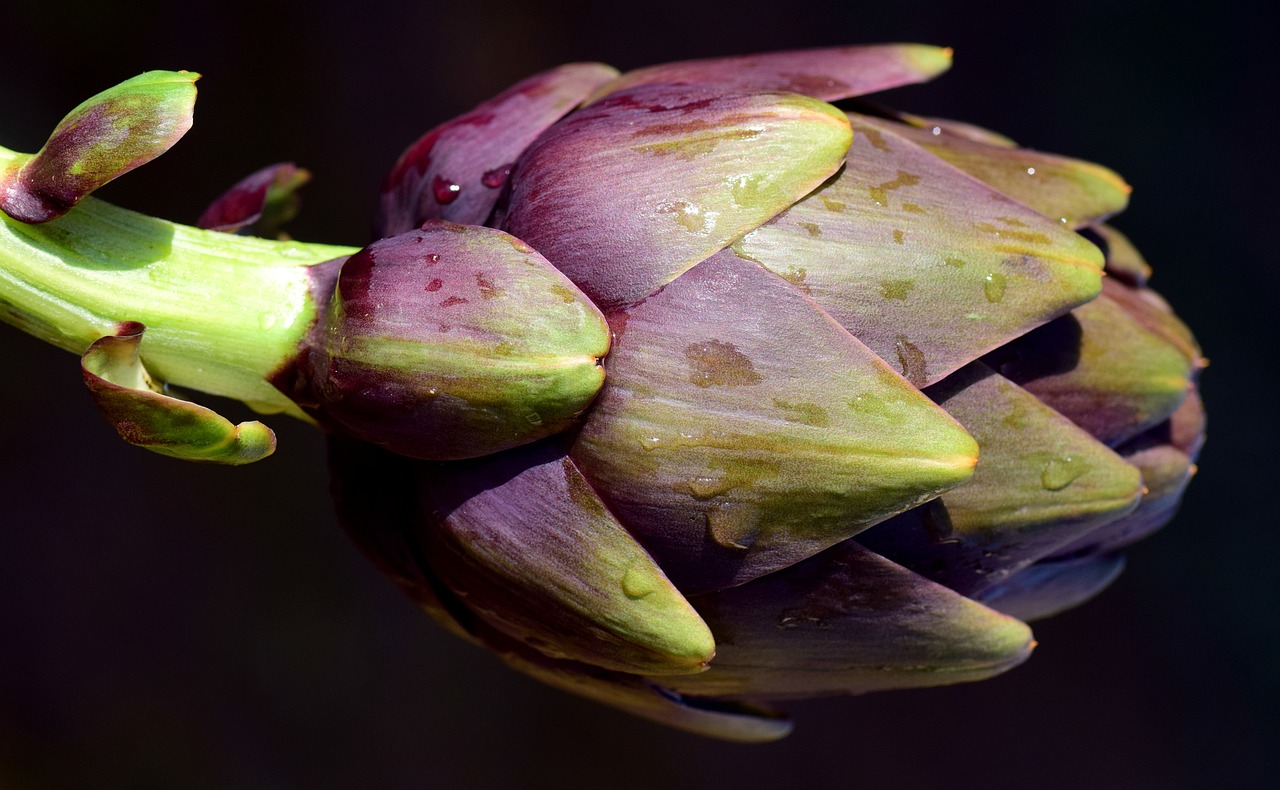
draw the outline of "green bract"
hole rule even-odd
[[[1194,382],[1203,363],[1193,336],[1147,284],[1151,269],[1127,238],[1103,222],[1127,205],[1129,186],[1101,166],[1022,149],[994,131],[840,100],[935,77],[950,65],[950,51],[921,45],[876,45],[682,62],[622,73],[602,64],[571,64],[531,77],[413,143],[389,172],[379,202],[379,239],[360,250],[230,234],[278,235],[307,172],[282,162],[241,180],[191,228],[133,214],[84,197],[97,186],[161,153],[189,126],[194,75],[152,72],[91,99],[68,116],[38,155],[0,152],[0,318],[82,357],[85,384],[125,440],[179,458],[241,464],[270,454],[275,437],[257,421],[236,425],[175,395],[171,385],[214,393],[312,421],[328,433],[335,505],[353,540],[440,623],[544,682],[679,728],[744,742],[781,738],[791,726],[764,701],[944,684],[986,678],[1025,661],[1035,643],[1025,622],[1084,602],[1120,573],[1123,548],[1171,519],[1203,441],[1204,415]]]

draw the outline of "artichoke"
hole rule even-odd
[[[72,112],[34,156],[0,150],[0,318],[82,356],[83,379],[99,407],[127,441],[174,457],[239,465],[271,454],[275,435],[257,420],[234,424],[173,388],[200,389],[310,421],[328,432],[335,505],[352,538],[399,586],[445,627],[546,683],[678,728],[744,742],[778,739],[792,726],[768,701],[986,679],[1025,661],[1035,644],[1025,622],[1057,613],[1097,594],[1121,571],[1123,548],[1169,521],[1194,470],[1205,427],[1195,379],[1204,362],[1192,335],[1147,283],[1151,270],[1131,243],[1104,221],[1124,208],[1130,188],[1110,169],[1018,147],[1004,136],[965,123],[910,115],[867,102],[862,95],[935,77],[950,65],[949,49],[886,44],[671,63],[621,74],[604,64],[571,64],[534,76],[427,134],[408,148],[383,183],[373,243],[361,250],[291,241],[276,229],[293,214],[305,172],[285,163],[251,174],[211,205],[196,229],[134,214],[86,197],[94,188],[162,153],[190,126],[196,74],[152,71],[92,98]]]

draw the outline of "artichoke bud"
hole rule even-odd
[[[497,230],[432,220],[421,228],[376,242],[344,262],[327,313],[320,321],[305,359],[316,416],[352,435],[409,456],[439,461],[488,455],[563,431],[588,407],[604,381],[603,359],[611,339],[605,318],[575,286],[521,240]]]
[[[237,183],[190,229],[92,201],[46,226],[96,187],[164,152],[189,126],[194,74],[151,71],[76,108],[35,156],[0,150],[0,317],[82,357],[83,378],[98,406],[127,441],[179,458],[241,464],[270,454],[275,437],[258,422],[237,424],[171,395],[169,383],[312,419],[328,430],[337,514],[358,545],[434,619],[545,683],[675,727],[735,741],[783,737],[791,725],[756,701],[937,685],[987,678],[1023,662],[1035,644],[1025,623],[1089,600],[1121,572],[1121,550],[1169,521],[1195,468],[1206,425],[1196,383],[1205,362],[1194,336],[1147,283],[1152,269],[1126,237],[1103,223],[1126,206],[1131,189],[1117,173],[1089,162],[1023,149],[995,131],[861,103],[851,113],[826,103],[929,79],[950,65],[949,49],[887,44],[687,61],[620,74],[604,64],[571,64],[530,78],[413,142],[383,183],[375,242],[361,250],[267,239],[292,213],[306,171],[274,164]]]

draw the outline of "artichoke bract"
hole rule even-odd
[[[208,462],[247,464],[271,453],[275,437],[258,421],[234,425],[172,388],[202,390],[310,421],[327,432],[336,512],[356,544],[444,627],[549,684],[684,730],[745,742],[778,739],[792,726],[768,701],[946,684],[987,678],[1025,661],[1035,644],[1026,622],[1088,601],[1121,572],[1124,548],[1167,523],[1194,471],[1206,424],[1195,381],[1204,361],[1192,334],[1147,284],[1152,267],[1108,220],[1126,206],[1130,187],[1102,166],[1021,148],[1001,135],[969,124],[896,112],[859,96],[932,78],[949,67],[951,51],[922,45],[876,45],[689,61],[623,73],[602,64],[570,64],[532,77],[414,142],[389,172],[378,205],[378,239],[362,249],[304,244],[278,235],[307,176],[290,163],[270,166],[234,185],[193,228],[133,214],[86,197],[90,190],[165,150],[190,123],[193,75],[152,72],[82,104],[34,157],[0,149],[0,318],[81,356],[88,390],[125,440],[167,455]]]

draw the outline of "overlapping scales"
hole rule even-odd
[[[614,334],[603,391],[579,429],[560,446],[544,443],[416,478],[429,518],[402,536],[420,578],[409,584],[436,614],[544,682],[673,726],[740,741],[780,738],[790,725],[753,700],[931,685],[986,677],[1024,661],[1034,643],[1018,617],[1039,618],[1078,604],[1106,586],[1124,565],[1115,550],[1165,523],[1176,506],[1204,432],[1193,380],[1202,362],[1192,336],[1145,284],[1151,270],[1123,236],[1101,222],[1124,208],[1130,189],[1117,174],[1094,164],[1020,148],[1000,134],[967,124],[899,113],[847,114],[780,90],[830,101],[925,79],[947,67],[950,53],[939,48],[892,45],[692,61],[637,70],[596,84],[583,107],[544,133],[515,159],[509,191],[491,220],[533,246],[602,307]],[[714,634],[716,654],[705,673],[675,674],[671,660],[619,640],[618,619],[584,642],[574,617],[627,610],[616,563],[584,560],[603,535],[652,556]]]
[[[662,674],[700,672],[715,654],[712,633],[655,562],[608,510],[563,450],[548,441],[468,462],[422,466],[418,488],[424,509],[433,515],[410,539],[419,542],[435,573],[485,621],[511,638],[555,658],[572,659],[623,672]]]
[[[1127,204],[1131,188],[1121,177],[1109,169],[1090,162],[1011,146],[1002,141],[978,140],[974,134],[942,133],[942,126],[917,127],[866,116],[859,116],[866,124],[899,134],[961,169],[990,184],[1005,194],[1049,218],[1075,228],[1096,224],[1122,211]]]
[[[836,171],[848,150],[851,134],[846,117],[830,105],[794,93],[728,92],[711,86],[658,84],[634,86],[582,109],[548,131],[521,156],[514,172],[504,229],[531,244],[606,311],[640,301],[747,232],[765,222],[806,195]]]
[[[442,475],[425,510],[455,514],[416,535],[421,570],[480,639],[519,669],[555,686],[685,729],[741,741],[780,738],[790,726],[751,700],[867,691],[979,679],[1020,663],[1033,645],[1025,625],[994,610],[1034,619],[1080,603],[1107,585],[1124,564],[1114,550],[1162,525],[1175,509],[1204,432],[1193,380],[1202,363],[1193,337],[1145,285],[1151,270],[1122,235],[1100,222],[1124,208],[1130,189],[1114,172],[1089,163],[1019,148],[1002,135],[963,123],[888,113],[899,120],[835,112],[779,90],[832,100],[927,78],[950,62],[944,50],[893,45],[686,62],[633,71],[597,86],[586,107],[549,129],[519,157],[498,223],[545,255],[605,311],[614,334],[605,386],[559,463],[580,476],[591,501],[638,539],[710,626],[718,651],[707,672],[640,679],[641,663],[606,637],[595,646],[551,633],[571,628],[572,584],[514,595],[517,555],[542,578],[576,577],[553,561],[559,538],[520,539],[556,522],[543,483],[519,496],[501,493],[547,464],[512,470],[493,486],[464,496],[484,474]],[[519,545],[497,561],[495,545]]]
[[[1096,247],[1070,229],[1019,204],[894,132],[850,115],[855,135],[844,167],[836,177],[784,213],[736,242],[732,250],[793,282],[852,333],[919,387],[933,383],[992,349],[1096,297],[1101,286],[1103,257]]]
[[[383,237],[411,230],[431,218],[466,224],[482,224],[489,218],[518,156],[540,135],[597,87],[618,75],[616,69],[600,63],[567,64],[523,80],[470,112],[439,125],[417,140],[401,156],[382,185],[376,233]]]
[[[976,600],[996,610],[1027,622],[1043,619],[1082,604],[1103,590],[1118,577],[1126,564],[1122,554],[1102,554],[1038,562],[1011,576],[1003,582],[975,596]]]
[[[708,590],[737,584],[793,563],[966,480],[971,473],[978,448],[959,425],[813,304],[798,288],[755,264],[726,252],[705,261],[644,302],[609,315],[616,342],[606,362],[606,386],[578,434],[571,453],[587,477],[683,590]]]
[[[967,595],[986,589],[1076,539],[1134,510],[1143,492],[1140,471],[1093,437],[1022,389],[978,362],[930,389],[929,394],[973,434],[980,448],[980,460],[972,480],[930,503],[859,536],[859,542],[920,573]]]
[[[1110,294],[1105,293],[1070,314],[1010,342],[987,357],[987,363],[1105,443],[1114,446],[1166,420],[1182,402],[1201,363],[1199,355],[1185,340],[1171,338],[1171,329],[1155,323],[1155,315],[1143,320]]]
[[[1100,298],[988,355],[985,360],[1024,386],[1023,391],[1004,379],[999,389],[1023,392],[1023,406],[988,407],[973,416],[961,396],[975,380],[1002,381],[1001,376],[967,367],[927,391],[973,432],[981,448],[979,468],[971,483],[859,536],[857,540],[935,580],[1017,616],[1044,617],[1083,602],[1109,584],[1124,564],[1115,552],[1165,525],[1176,511],[1204,438],[1204,414],[1194,382],[1204,363],[1195,339],[1158,296],[1143,286],[1151,270],[1128,241],[1112,230],[1095,233],[1108,253],[1107,267],[1124,274],[1106,279]],[[1027,421],[1027,408],[1053,416],[1060,429],[1037,428],[1037,436],[1049,437],[1076,425],[1076,446],[1054,454],[1051,441],[1026,439],[1018,428]],[[1026,468],[1022,492],[1014,479],[1001,479],[1009,458],[1020,454],[1025,462],[1043,461],[1040,482],[1046,490],[1035,496],[1034,463]],[[971,507],[994,494],[1016,518],[999,518],[999,511]],[[1059,510],[1036,508],[1036,501],[1060,500]],[[1113,482],[1101,489],[1090,485],[1090,474]]]

